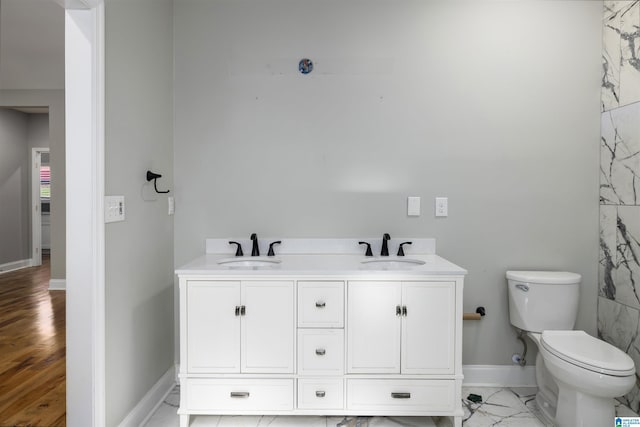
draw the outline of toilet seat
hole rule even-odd
[[[543,331],[540,341],[546,350],[563,360],[571,364],[600,374],[612,376],[627,376],[634,375],[635,369],[633,360],[624,352],[610,344],[589,335],[582,331]]]

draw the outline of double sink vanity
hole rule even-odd
[[[190,415],[257,415],[264,414],[293,415],[450,416],[457,427],[462,423],[461,393],[462,295],[465,270],[436,255],[434,239],[412,239],[403,256],[366,256],[359,239],[288,239],[277,242],[276,255],[271,244],[271,256],[258,256],[260,250],[257,237],[251,241],[238,242],[237,247],[253,245],[254,256],[234,256],[234,248],[227,239],[208,239],[206,254],[176,270],[180,289],[180,425],[188,427]],[[385,238],[381,243],[368,240],[374,253],[396,252],[397,245]]]

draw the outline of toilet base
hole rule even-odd
[[[589,395],[580,392],[557,380],[559,390],[556,417],[555,421],[558,427],[596,427],[613,425],[615,414],[614,398],[606,398]]]
[[[536,404],[539,411],[540,416],[546,424],[550,425],[553,424],[556,416],[556,412],[555,401],[551,401],[543,394],[539,391],[536,396]]]

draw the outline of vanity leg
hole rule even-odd
[[[453,416],[453,421],[454,427],[462,427],[462,417],[460,416],[455,416],[454,418]]]
[[[180,417],[180,427],[188,427],[189,425],[189,414],[181,414]]]

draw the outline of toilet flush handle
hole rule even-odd
[[[529,291],[529,286],[525,284],[516,284],[515,286],[522,291],[527,292]]]

